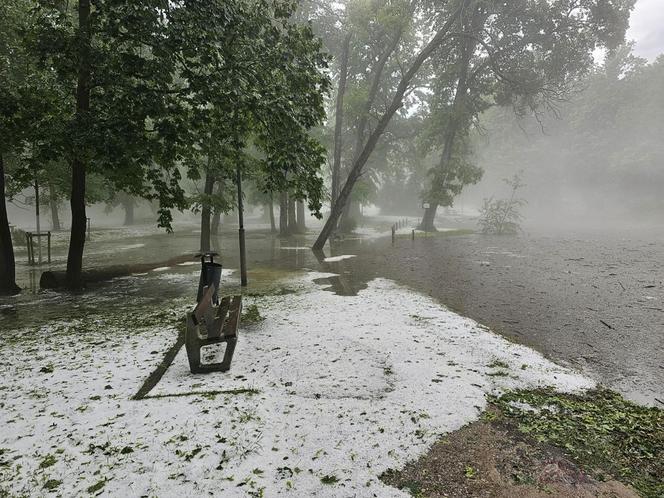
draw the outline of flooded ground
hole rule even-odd
[[[664,237],[648,236],[621,237],[596,234],[572,237],[533,236],[505,237],[474,235],[429,237],[415,239],[399,238],[394,246],[387,240],[379,240],[368,246],[357,247],[358,258],[348,263],[351,274],[361,274],[365,280],[378,275],[390,278],[430,295],[459,313],[473,318],[514,341],[533,347],[556,361],[582,369],[604,384],[639,402],[664,407]]]
[[[664,398],[664,236],[652,233],[623,236],[600,234],[504,237],[473,235],[440,235],[409,240],[410,228],[403,229],[394,246],[385,235],[390,220],[382,220],[375,228],[336,244],[324,254],[313,254],[308,248],[314,234],[287,239],[274,238],[264,226],[255,225],[247,234],[250,285],[268,285],[274,275],[304,269],[336,273],[317,282],[326,289],[341,295],[354,295],[375,278],[386,277],[429,295],[455,311],[483,323],[511,340],[533,347],[555,361],[578,368],[604,384],[638,402],[663,406]],[[80,297],[40,291],[37,297],[38,272],[21,263],[18,270],[19,284],[28,289],[23,295],[5,301],[0,310],[0,327],[12,327],[43,323],[46,319],[95,313],[99,305],[113,306],[112,296],[132,295],[135,306],[158,306],[162,299],[194,295],[194,290],[176,274],[190,272],[197,261],[192,257],[190,265],[186,263],[166,271],[152,271],[138,279],[120,279],[99,286],[103,293]],[[166,260],[175,256],[195,253],[200,233],[192,226],[182,225],[169,235],[149,226],[143,227],[96,230],[85,248],[88,266]],[[230,229],[214,241],[225,268],[238,268],[236,233]],[[61,234],[59,244],[56,239],[52,268],[65,268],[66,234]],[[28,259],[18,252],[18,262]]]
[[[392,220],[385,219],[319,254],[308,249],[315,233],[284,239],[272,236],[265,226],[254,225],[248,233],[249,288],[245,289],[245,305],[257,306],[259,322],[244,323],[234,365],[228,374],[190,375],[183,350],[145,401],[129,400],[174,342],[183,312],[194,304],[199,264],[194,257],[199,236],[195,226],[178,226],[172,235],[148,227],[96,229],[86,247],[87,267],[152,262],[152,269],[101,282],[79,295],[37,290],[38,272],[25,265],[25,255],[19,251],[19,281],[26,291],[0,305],[0,328],[4,334],[1,397],[3,425],[12,429],[0,443],[4,489],[19,492],[42,489],[71,494],[86,491],[128,496],[154,493],[171,496],[225,489],[229,496],[260,496],[261,492],[298,496],[405,495],[379,482],[378,475],[423,455],[438,437],[476,419],[486,405],[486,394],[550,385],[557,389],[586,389],[594,384],[586,375],[643,403],[661,404],[663,387],[663,248],[656,240],[577,237],[485,237],[457,231],[410,240],[410,228],[400,229],[393,245],[388,231]],[[222,293],[239,292],[236,232],[228,230],[213,242],[225,267]],[[62,233],[54,244],[52,269],[64,269],[67,237]],[[553,364],[530,349],[507,342],[482,325],[515,342],[531,347],[564,367]],[[164,266],[161,262],[188,254],[180,263]]]
[[[450,311],[430,298],[384,278],[348,279],[343,265],[360,258],[342,254],[317,256],[298,246],[298,240],[279,241],[257,232],[252,234],[250,285],[243,300],[247,310],[254,306],[254,320],[243,322],[231,371],[192,376],[182,349],[147,397],[132,399],[144,380],[157,369],[178,335],[185,309],[192,308],[198,272],[195,260],[114,279],[77,296],[52,292],[26,293],[3,306],[0,374],[0,425],[9,429],[0,436],[0,495],[34,495],[52,493],[67,496],[104,493],[109,496],[191,496],[203,494],[230,496],[408,496],[378,479],[382,473],[421,456],[439,437],[477,419],[486,405],[487,395],[519,388],[553,388],[571,392],[593,387],[593,380],[553,363],[527,347],[515,345],[473,321]],[[139,235],[142,246],[130,236],[110,250],[124,261],[165,260],[191,242],[186,238],[145,232]],[[223,277],[223,294],[237,291],[237,272],[228,267]],[[221,243],[226,266],[234,266],[234,258],[229,237]],[[97,250],[112,244],[101,235],[90,244],[90,254],[106,254]],[[319,265],[335,272],[314,271]]]

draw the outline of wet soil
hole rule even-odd
[[[388,471],[381,477],[386,483],[407,491],[412,495],[431,498],[447,497],[452,498],[479,497],[494,498],[530,498],[559,497],[588,498],[592,497],[633,498],[639,496],[632,489],[614,480],[598,481],[587,475],[557,449],[537,442],[532,438],[522,435],[513,427],[502,422],[480,420],[442,438],[421,458],[398,471]]]
[[[393,246],[388,238],[371,243],[344,247],[344,251],[359,255],[346,263],[348,278],[363,281],[378,276],[389,278],[432,296],[455,311],[481,322],[509,339],[533,347],[555,361],[578,368],[637,402],[664,407],[664,238],[653,235],[644,238],[603,235],[585,236],[530,236],[508,237],[474,235],[452,236],[439,235],[426,238],[398,238]]]

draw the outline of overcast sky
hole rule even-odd
[[[644,57],[652,61],[660,54],[664,53],[664,0],[637,0],[636,5],[631,17],[630,24],[630,28],[627,34],[627,39],[636,41],[635,51],[637,55]]]

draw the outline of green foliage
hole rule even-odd
[[[0,119],[4,154],[11,153],[20,159],[11,173],[15,192],[33,183],[34,174],[44,172],[50,178],[67,178],[68,163],[76,156],[84,159],[88,175],[99,176],[110,194],[101,197],[110,199],[115,191],[159,201],[161,226],[170,226],[170,208],[188,208],[189,202],[180,183],[183,173],[195,180],[209,167],[223,171],[219,163],[234,161],[252,141],[263,146],[262,165],[271,187],[288,185],[317,212],[323,189],[317,173],[323,161],[323,150],[307,133],[324,118],[323,98],[329,83],[323,72],[327,62],[309,26],[291,23],[295,3],[282,0],[187,3],[167,4],[160,0],[129,2],[95,1],[92,9],[89,47],[80,35],[75,5],[48,1],[10,0],[1,7],[0,59],[7,62],[1,69],[0,103],[4,111]],[[74,114],[79,64],[90,64],[90,110],[81,115]],[[84,61],[78,56],[90,53]]]
[[[443,160],[430,171],[431,183],[424,191],[423,198],[429,202],[449,207],[465,185],[476,183],[482,177],[482,170],[471,161],[472,149],[467,142],[471,132],[478,127],[478,117],[494,105],[510,107],[520,116],[530,111],[539,115],[546,110],[555,111],[581,77],[592,69],[592,53],[599,46],[613,48],[623,40],[634,0],[618,0],[599,4],[594,0],[581,0],[572,9],[568,1],[543,2],[527,0],[517,0],[508,2],[472,2],[467,14],[459,19],[457,34],[435,54],[431,92],[427,99],[430,110],[420,139],[425,150],[434,150],[442,145]],[[487,201],[483,210],[488,214],[498,212],[498,224],[503,217],[499,213],[514,206],[502,201]],[[514,230],[519,224],[512,220],[506,230]]]
[[[650,220],[658,222],[664,213],[664,198],[661,194],[664,187],[664,149],[661,138],[664,134],[662,111],[664,107],[664,56],[650,63],[633,55],[631,45],[625,45],[609,53],[602,66],[596,68],[579,84],[584,90],[573,94],[557,108],[557,116],[528,116],[518,120],[510,113],[495,109],[481,117],[491,140],[488,144],[484,137],[477,137],[479,162],[493,178],[498,179],[520,167],[527,168],[529,188],[539,193],[537,204],[533,203],[532,209],[541,209],[541,217],[548,221],[556,216],[567,223],[573,222],[579,212],[584,212],[586,217],[609,223],[613,226],[617,223]]]
[[[639,406],[624,399],[616,393],[606,390],[592,391],[582,395],[559,394],[548,390],[510,392],[498,398],[492,398],[491,402],[498,406],[506,417],[518,423],[519,430],[528,434],[541,441],[550,443],[561,448],[583,466],[585,470],[600,477],[605,473],[633,486],[644,496],[654,498],[664,495],[664,429],[664,411],[654,407]]]
[[[514,234],[519,233],[522,216],[519,209],[526,204],[526,200],[516,197],[517,191],[524,186],[519,173],[515,173],[513,177],[508,179],[503,180],[511,189],[511,196],[506,199],[485,199],[482,207],[480,211],[480,217],[478,221],[482,233],[499,235]]]
[[[253,324],[261,322],[266,319],[261,315],[257,305],[255,304],[250,305],[246,306],[242,314],[241,319],[241,323],[248,324]]]
[[[333,475],[326,475],[320,478],[320,480],[322,484],[329,485],[333,485],[339,482],[339,478],[337,476]]]

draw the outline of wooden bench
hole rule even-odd
[[[214,285],[204,288],[203,297],[192,312],[187,312],[187,326],[185,336],[185,345],[190,367],[191,373],[225,372],[230,369],[231,363],[237,340],[237,330],[239,325],[242,303],[242,295],[222,297],[219,306],[214,306],[212,300],[216,289]],[[222,362],[218,363],[205,364],[201,363],[201,348],[205,346],[226,343],[226,348]]]

